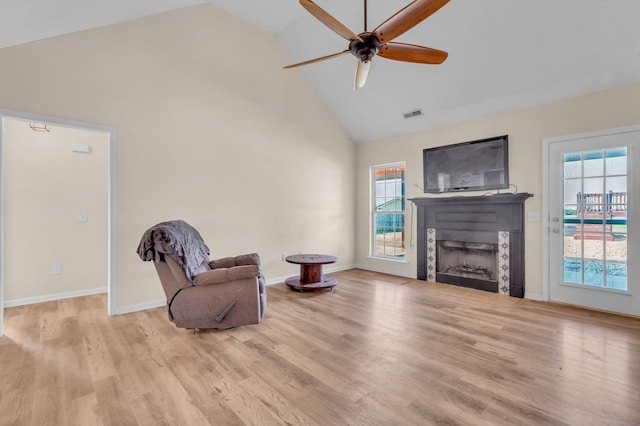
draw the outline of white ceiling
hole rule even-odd
[[[354,140],[361,143],[444,125],[493,113],[546,102],[640,80],[640,0],[451,0],[441,10],[396,40],[449,51],[449,58],[441,65],[427,65],[399,62],[376,57],[366,86],[358,91],[352,90],[356,59],[350,55],[282,72],[287,73],[303,73]],[[0,48],[207,2],[202,0],[2,0],[0,4]],[[212,4],[275,35],[295,63],[347,49],[347,42],[317,21],[294,0],[210,0]],[[317,4],[358,34],[363,28],[363,0],[315,0]],[[410,0],[368,0],[370,30],[407,4]],[[425,115],[403,119],[403,113],[420,108]]]

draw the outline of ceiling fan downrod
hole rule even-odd
[[[367,0],[364,0],[364,32],[365,32],[369,31],[367,29]]]

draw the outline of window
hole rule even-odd
[[[387,165],[371,167],[372,209],[372,256],[382,258],[404,260],[405,256],[405,246],[404,242],[405,228],[405,162]]]
[[[627,215],[628,211],[627,170],[627,147],[616,148],[564,154],[564,257],[564,281],[573,284],[628,291],[627,280]]]

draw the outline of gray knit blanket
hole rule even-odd
[[[192,281],[197,274],[199,266],[204,262],[208,262],[210,251],[198,231],[186,222],[181,220],[175,220],[160,223],[146,230],[142,237],[137,250],[138,254],[143,261],[152,261],[159,262],[161,258],[161,254],[170,257],[183,267],[188,278]]]

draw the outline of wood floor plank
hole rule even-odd
[[[73,426],[100,426],[104,424],[99,415],[99,411],[98,402],[95,394],[93,393],[78,398],[68,399],[65,403],[66,408],[63,416],[66,425]]]
[[[30,424],[31,420],[33,401],[35,394],[36,371],[39,361],[21,345],[4,336],[0,340],[0,395],[0,419],[8,424]]]
[[[354,269],[332,274],[340,283],[332,292],[294,293],[283,284],[268,286],[268,311],[261,324],[220,331],[203,330],[195,334],[169,323],[165,307],[113,317],[106,316],[106,295],[96,295],[5,309],[5,335],[0,340],[0,423],[22,425],[60,424],[97,425],[201,424],[224,425],[379,425],[631,425],[640,424],[640,319],[541,302]]]

